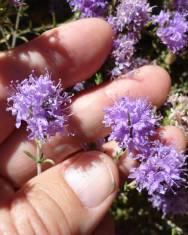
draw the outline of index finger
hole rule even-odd
[[[98,19],[84,19],[74,22],[65,24],[59,27],[46,32],[37,38],[11,51],[0,54],[0,115],[1,119],[0,126],[0,143],[14,130],[14,120],[9,113],[6,112],[6,108],[7,104],[6,100],[7,96],[7,89],[4,89],[9,85],[11,80],[19,80],[24,79],[34,68],[37,74],[43,73],[46,67],[53,75],[53,79],[57,79],[61,78],[64,87],[66,88],[73,85],[77,82],[89,78],[92,74],[98,70],[105,60],[111,49],[112,43],[112,31],[110,26],[105,21]]]

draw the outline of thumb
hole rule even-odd
[[[29,181],[10,201],[3,204],[3,207],[0,212],[0,234],[33,235],[85,235],[90,234],[100,222],[108,210],[114,198],[118,188],[118,174],[116,166],[108,156],[100,152],[92,151],[94,152],[79,153],[74,157],[46,171],[45,172]]]

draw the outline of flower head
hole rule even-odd
[[[186,46],[187,46],[187,37],[186,33],[188,32],[188,21],[186,21],[186,14],[179,12],[173,12],[173,13],[161,11],[159,15],[154,17],[154,22],[159,24],[159,26],[157,30],[157,35],[166,46],[167,44],[168,49],[174,53],[178,52]]]
[[[140,98],[135,99],[127,97],[123,97],[118,101],[111,107],[105,109],[104,123],[106,127],[111,127],[112,130],[108,140],[113,140],[117,141],[120,147],[128,149],[129,152],[134,152],[147,153],[149,146],[151,137],[156,136],[156,128],[159,124],[159,118],[154,113],[153,107],[151,105],[146,99]]]
[[[160,211],[162,211],[164,217],[165,216],[169,214],[176,215],[176,214],[183,215],[187,214],[188,212],[188,192],[187,192],[184,190],[178,190],[174,195],[172,192],[168,192],[168,193],[164,195],[160,194],[153,194],[150,200],[152,204],[152,206]]]
[[[140,38],[140,34],[142,29],[150,19],[151,8],[146,0],[122,0],[117,7],[116,16],[110,15],[107,20],[112,26],[117,35],[117,37],[114,41],[112,56],[115,62],[115,65],[111,72],[111,77],[116,77],[120,75],[129,71],[135,67],[135,60],[134,56],[135,50],[135,46]]]
[[[151,8],[150,7],[146,0],[122,0],[118,6],[117,8],[117,12],[115,17],[110,17],[108,21],[112,24],[115,31],[119,32],[123,32],[126,28],[127,30],[136,33],[137,35],[148,21],[150,17]]]
[[[143,160],[138,168],[134,168],[131,173],[129,177],[130,178],[135,180],[137,184],[138,191],[147,190],[148,194],[151,195],[155,193],[163,194],[163,195],[170,191],[171,192],[184,185],[185,185],[185,178],[184,180],[185,172],[185,162],[186,158],[183,154],[179,153],[171,146],[165,146],[159,142],[155,142],[155,147],[151,148],[150,156],[149,156]]]
[[[105,0],[97,0],[99,1],[91,0],[67,0],[70,5],[73,9],[74,13],[75,11],[79,11],[81,12],[81,16],[84,17],[88,18],[91,17],[101,17],[105,15],[107,11],[108,2]]]
[[[12,95],[8,99],[9,106],[7,110],[12,112],[12,116],[16,116],[16,127],[19,128],[22,121],[26,122],[27,126],[27,130],[30,131],[29,139],[36,139],[44,142],[47,137],[55,135],[58,132],[65,133],[65,126],[68,120],[67,109],[71,101],[70,98],[66,92],[63,92],[60,82],[56,85],[54,83],[51,79],[50,75],[46,70],[45,74],[38,77],[33,73],[29,75],[26,79],[20,82],[17,81],[16,84],[13,84],[15,87]]]
[[[135,50],[135,41],[131,33],[126,35],[121,35],[116,39],[114,40],[114,44],[113,46],[114,48],[112,52],[112,57],[113,57],[115,62],[115,66],[111,72],[112,77],[116,77],[130,70],[132,63],[132,58],[134,54]]]

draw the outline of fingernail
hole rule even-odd
[[[78,197],[83,205],[88,208],[92,208],[99,205],[115,190],[116,186],[115,181],[111,167],[105,160],[101,153],[100,156],[96,156],[96,153],[89,153],[89,156],[84,156],[86,155],[80,157],[70,165],[67,168],[64,173],[64,177],[66,181]]]

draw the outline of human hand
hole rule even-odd
[[[162,69],[157,66],[145,66],[131,74],[131,79],[129,74],[99,87],[88,90],[74,97],[71,107],[73,115],[70,120],[70,127],[78,134],[74,137],[55,136],[44,147],[45,156],[54,160],[57,164],[35,178],[35,164],[25,156],[24,151],[36,152],[33,143],[27,140],[27,135],[24,129],[14,130],[14,119],[6,111],[6,102],[7,92],[5,87],[9,86],[11,80],[24,79],[34,67],[37,73],[43,73],[46,66],[53,75],[54,79],[62,78],[63,86],[67,88],[78,82],[86,79],[96,72],[105,60],[111,49],[112,43],[112,32],[110,26],[101,20],[97,19],[87,19],[67,24],[55,29],[51,30],[34,40],[0,56],[0,82],[1,86],[0,99],[0,112],[1,116],[0,131],[1,146],[0,169],[1,175],[0,180],[2,208],[0,212],[0,234],[15,234],[19,235],[48,234],[54,235],[59,234],[82,234],[87,235],[93,232],[95,235],[114,234],[113,226],[107,217],[102,221],[108,210],[118,190],[119,180],[118,168],[110,158],[116,150],[116,144],[111,142],[104,145],[103,149],[106,154],[99,152],[81,152],[80,145],[83,141],[91,141],[108,134],[108,130],[102,125],[103,115],[103,108],[112,104],[117,98],[127,94],[133,96],[146,96],[155,105],[159,107],[165,100],[170,88],[170,79],[168,74]],[[167,143],[175,143],[178,150],[182,150],[186,147],[183,133],[174,127],[167,127],[161,131],[163,140]],[[119,169],[122,175],[126,173],[134,162],[128,161],[125,156],[119,163]]]

